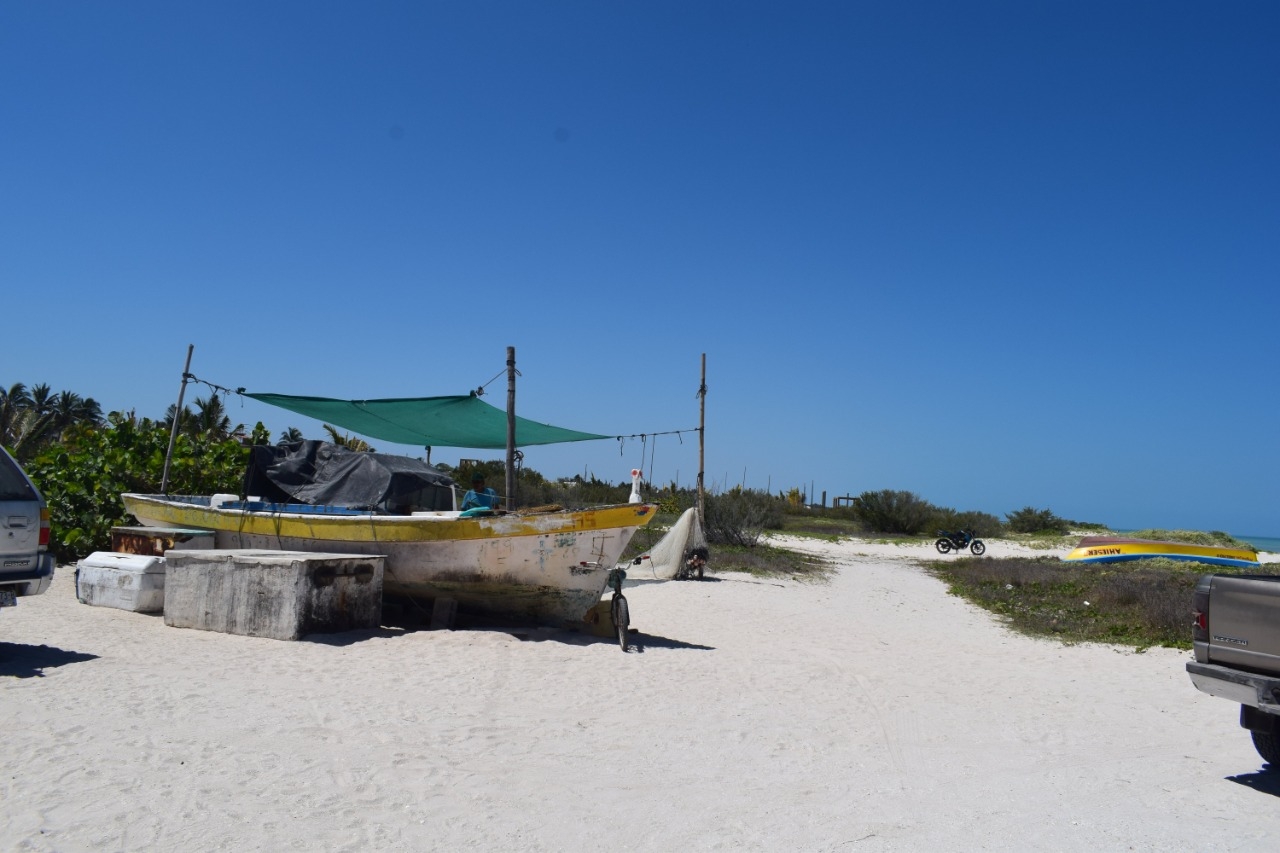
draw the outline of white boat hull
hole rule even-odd
[[[459,518],[455,512],[405,516],[273,512],[209,507],[207,499],[126,494],[123,498],[127,509],[145,526],[213,529],[216,547],[351,553],[385,556],[384,594],[414,600],[426,605],[439,596],[455,599],[461,608],[549,624],[580,624],[605,591],[609,574],[636,530],[654,518],[654,506],[626,505],[585,510]]]

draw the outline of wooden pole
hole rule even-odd
[[[706,356],[703,352],[701,359],[701,380],[698,395],[700,399],[699,444],[699,462],[697,478],[697,506],[700,523],[705,516],[705,403],[707,390],[706,383]]]
[[[516,493],[515,450],[516,435],[515,423],[515,382],[516,374],[515,350],[514,346],[508,346],[507,352],[508,389],[507,402],[507,441],[506,464],[506,479],[505,484],[507,499],[506,509],[514,512]]]
[[[161,494],[168,495],[168,483],[171,461],[176,443],[176,438],[182,413],[185,390],[189,375],[189,371],[194,345],[190,344],[187,352],[178,399],[171,428],[171,434],[165,460],[162,477]]]

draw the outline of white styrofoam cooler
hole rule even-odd
[[[164,610],[165,562],[164,557],[108,552],[95,552],[78,562],[76,577],[77,597],[82,603],[139,612],[160,612]]]

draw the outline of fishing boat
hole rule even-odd
[[[480,514],[467,517],[456,511],[430,511],[397,516],[338,507],[234,500],[214,505],[210,496],[167,496],[127,493],[122,496],[126,509],[145,527],[213,530],[215,547],[385,555],[384,595],[429,603],[437,597],[453,598],[459,607],[546,624],[571,625],[580,624],[605,593],[609,575],[634,533],[654,518],[655,506],[630,504],[576,511],[562,510]]]
[[[376,555],[385,556],[384,595],[429,604],[438,597],[453,599],[459,608],[552,625],[579,626],[601,599],[620,556],[636,531],[654,519],[654,505],[632,503],[576,510],[548,507],[509,512],[487,509],[458,511],[451,478],[420,460],[384,454],[351,451],[325,442],[308,441],[284,446],[252,447],[243,495],[188,496],[123,493],[124,506],[144,527],[212,531],[217,549],[254,549]]]
[[[1071,562],[1094,563],[1122,562],[1143,559],[1162,558],[1241,568],[1256,568],[1260,565],[1256,553],[1246,548],[1213,546],[1176,542],[1158,541],[1105,536],[1090,536],[1083,539],[1063,560]]]

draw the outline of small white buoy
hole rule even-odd
[[[639,490],[639,485],[642,472],[638,469],[631,469],[632,483],[632,490],[629,499],[629,503],[641,503],[642,501]]]

